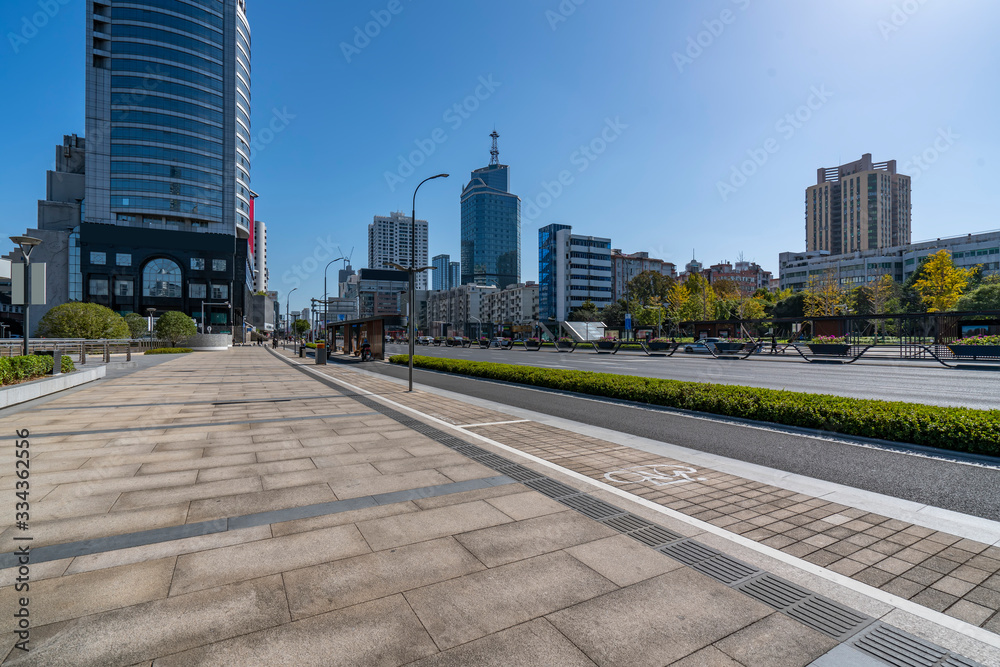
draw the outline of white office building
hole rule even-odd
[[[398,211],[386,216],[374,216],[374,220],[368,227],[368,268],[377,270],[390,269],[393,263],[405,267],[411,267],[411,258],[416,267],[428,266],[428,224],[426,220],[417,220],[415,232],[415,250],[411,252],[411,218]],[[415,286],[417,290],[428,290],[427,271],[417,274]]]

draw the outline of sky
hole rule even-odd
[[[521,280],[537,280],[538,229],[551,223],[570,224],[576,234],[609,237],[612,247],[675,262],[680,269],[693,255],[706,265],[742,256],[777,274],[779,252],[804,250],[804,193],[820,167],[837,166],[871,153],[875,161],[897,160],[898,170],[912,177],[913,241],[997,229],[994,170],[1000,153],[998,94],[1000,3],[982,0],[844,0],[835,3],[794,0],[710,0],[699,2],[580,0],[509,0],[489,3],[454,0],[247,0],[252,36],[253,189],[258,192],[257,217],[267,222],[270,288],[291,296],[292,310],[323,294],[323,270],[331,259],[350,253],[354,268],[367,267],[367,226],[375,215],[410,211],[414,188],[424,177],[450,173],[419,188],[416,217],[430,221],[429,255],[460,255],[460,193],[472,170],[489,164],[490,132],[499,132],[500,163],[510,165],[511,190],[522,198]],[[33,227],[55,149],[64,134],[84,133],[84,0],[4,0],[0,5],[0,88],[8,93],[0,109],[3,145],[0,175],[3,238]]]

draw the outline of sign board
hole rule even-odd
[[[25,265],[21,263],[11,264],[12,305],[46,305],[46,263],[36,263],[30,264],[30,284],[31,292],[30,299],[26,299],[25,290]]]
[[[631,314],[626,314],[625,319],[625,326],[626,330],[631,330],[632,328],[632,318]]]

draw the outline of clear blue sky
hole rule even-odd
[[[248,2],[253,35],[253,128],[261,143],[252,172],[259,217],[268,222],[271,287],[285,294],[296,282],[292,268],[308,269],[330,244],[353,252],[354,267],[367,265],[367,225],[375,214],[410,210],[413,187],[424,177],[443,171],[453,175],[421,187],[416,214],[430,221],[430,252],[459,256],[459,194],[471,170],[489,163],[489,132],[500,132],[500,159],[511,166],[512,190],[523,198],[522,280],[537,277],[537,228],[553,222],[572,224],[575,233],[607,236],[625,252],[644,251],[682,266],[694,251],[705,264],[745,256],[776,272],[778,252],[804,248],[804,189],[815,182],[815,170],[872,154],[876,161],[894,159],[913,179],[913,240],[996,229],[995,175],[1000,148],[1000,126],[997,122],[1000,4],[989,0],[844,0],[836,3],[748,0],[715,0],[697,3],[524,0],[485,2],[400,0],[392,15],[389,0]],[[3,158],[0,168],[4,237],[32,227],[55,145],[64,133],[83,133],[83,0],[50,0],[60,10],[34,33],[24,22],[41,10],[38,0],[5,0],[0,4]],[[292,298],[293,309],[322,294],[322,267],[310,274]],[[422,142],[414,172],[391,187],[387,180]],[[755,154],[761,163],[745,181],[731,179],[733,169]],[[353,40],[375,17],[386,23],[367,43]],[[542,196],[562,172],[566,185],[551,199]],[[273,137],[266,132],[276,109],[282,114]]]

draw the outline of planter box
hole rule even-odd
[[[541,346],[540,342],[536,341],[522,341],[523,345],[524,345],[525,349],[534,351],[539,350]]]
[[[668,342],[651,342],[646,344],[647,348],[651,351],[666,351],[670,349],[673,344]]]
[[[978,359],[1000,358],[1000,345],[973,345],[951,344],[948,347],[956,357]]]
[[[617,341],[595,341],[594,344],[598,349],[603,350],[614,350],[617,344]]]
[[[845,343],[825,343],[823,344],[808,344],[811,353],[819,355],[831,355],[846,356],[850,348],[850,345]]]

